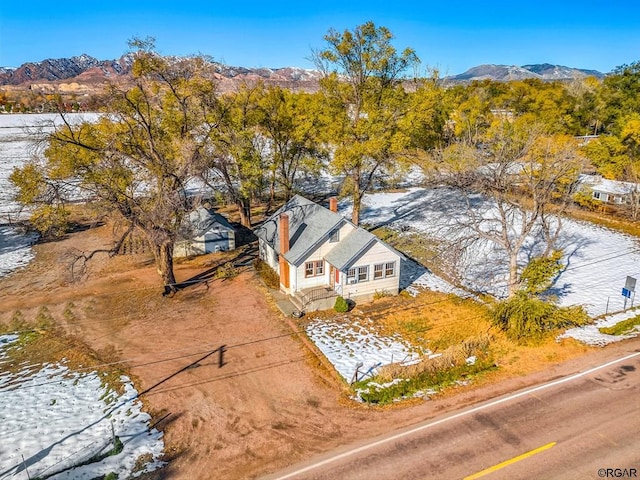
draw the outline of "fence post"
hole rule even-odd
[[[24,457],[25,456],[21,454],[22,459],[23,463],[23,465],[27,474],[28,480],[31,480],[30,474],[29,474],[27,465],[26,464]]]
[[[351,381],[351,384],[356,383],[358,380],[359,369],[363,367],[363,362],[357,362],[355,371]]]
[[[218,352],[219,353],[218,358],[218,367],[221,369],[224,364],[224,353],[226,349],[226,345],[223,345],[219,347]]]

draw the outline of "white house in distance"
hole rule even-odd
[[[190,213],[185,229],[184,237],[176,242],[174,249],[174,257],[183,257],[201,255],[208,253],[231,250],[235,249],[235,230],[223,216],[203,206],[201,206]]]
[[[581,189],[588,189],[594,199],[605,203],[622,204],[631,203],[633,194],[637,197],[640,192],[640,185],[636,183],[611,180],[606,179],[599,175],[589,175],[583,174],[579,176],[578,182]]]
[[[304,310],[328,309],[332,307],[338,295],[355,300],[371,300],[377,291],[395,295],[399,290],[401,254],[369,232],[355,225],[337,213],[337,199],[331,198],[329,210],[297,194],[254,231],[259,240],[260,258],[267,263],[279,274],[281,290],[290,295],[298,307]]]

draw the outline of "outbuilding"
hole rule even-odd
[[[236,232],[233,226],[229,223],[225,217],[203,206],[201,206],[189,215],[188,220],[183,233],[183,238],[176,242],[174,249],[174,257],[183,257],[201,255],[209,253],[232,250],[235,249],[235,236]]]

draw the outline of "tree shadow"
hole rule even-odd
[[[187,279],[175,284],[176,292],[194,286],[204,284],[208,289],[208,282],[213,280],[220,279],[224,281],[225,277],[219,277],[217,272],[229,265],[236,269],[251,268],[253,263],[258,256],[258,246],[256,241],[242,248],[235,250],[237,254],[233,257]]]
[[[419,278],[426,273],[432,273],[428,268],[404,254],[405,258],[401,259],[400,266],[400,277],[399,286],[400,290],[405,290],[415,282]]]

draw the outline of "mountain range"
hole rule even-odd
[[[126,79],[130,74],[133,61],[133,54],[127,54],[115,60],[100,60],[84,54],[70,58],[48,59],[38,62],[26,63],[16,68],[0,67],[0,86],[11,86],[16,89],[26,88],[44,90],[54,90],[71,91],[75,89],[85,90],[91,86],[97,87],[108,80]],[[601,78],[605,75],[598,71],[573,68],[545,63],[541,64],[519,66],[497,65],[482,65],[471,68],[464,73],[443,78],[444,83],[464,83],[472,81],[489,79],[499,81],[518,80],[534,78],[546,81],[559,80],[564,81],[591,76]],[[224,90],[225,85],[230,88],[239,81],[260,79],[268,85],[279,85],[301,90],[316,90],[321,75],[319,71],[290,67],[276,69],[233,67],[214,62],[215,71]]]
[[[40,91],[57,90],[69,92],[76,90],[83,91],[94,89],[109,80],[116,81],[129,79],[134,58],[133,54],[127,54],[115,60],[101,60],[85,54],[69,58],[47,59],[40,62],[26,63],[16,68],[0,67],[0,87],[4,86],[13,89],[27,88]],[[268,85],[280,85],[295,89],[316,90],[322,73],[316,71],[293,67],[277,68],[278,69],[234,67],[215,62],[212,62],[222,90],[232,87],[240,81],[261,80]]]
[[[603,78],[604,74],[595,70],[580,69],[546,63],[520,66],[514,66],[487,64],[473,67],[461,74],[443,78],[446,82],[453,83],[468,82],[476,80],[483,80],[488,79],[498,81],[521,80],[533,78],[545,81],[555,81],[553,80],[566,81],[593,76],[599,78]]]

